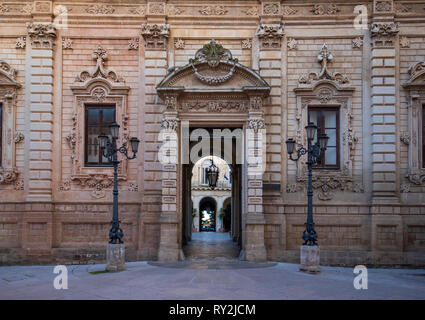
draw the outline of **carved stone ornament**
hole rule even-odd
[[[389,0],[385,1],[376,1],[375,4],[375,11],[378,12],[392,12],[392,1],[388,1]]]
[[[405,48],[409,48],[410,46],[410,41],[408,37],[404,36],[403,35],[400,39],[400,47]]]
[[[104,65],[108,57],[106,50],[104,50],[100,44],[99,44],[97,49],[93,51],[92,58],[96,61],[96,65],[94,69],[90,70],[84,70],[77,76],[76,81],[79,82],[84,82],[91,79],[98,78],[103,78],[110,81],[114,82],[123,83],[124,81],[122,77],[119,77],[115,71],[111,69],[104,69]]]
[[[237,59],[232,57],[230,50],[223,48],[223,46],[215,41],[216,40],[212,40],[196,52],[194,59],[190,59],[189,61],[194,71],[195,76],[202,82],[206,83],[210,85],[217,85],[225,82],[231,78],[235,70],[236,64],[238,61]],[[211,68],[215,68],[219,66],[220,62],[224,62],[233,64],[230,70],[225,75],[216,76],[202,75],[198,70],[196,65],[206,62]]]
[[[363,37],[358,37],[352,40],[352,47],[355,48],[361,48],[363,46],[363,42],[364,42],[362,38]]]
[[[243,10],[244,13],[249,16],[258,16],[259,14],[259,8],[256,6],[252,6],[254,7],[251,7],[245,10]]]
[[[294,15],[298,12],[298,9],[295,9],[288,6],[283,6],[282,10],[282,14],[285,16]]]
[[[129,9],[129,13],[136,15],[145,15],[146,11],[146,6],[140,6],[136,7],[133,7]]]
[[[263,3],[263,14],[266,15],[278,15],[280,10],[280,3],[276,2],[278,3]]]
[[[16,144],[13,143],[14,139],[16,112],[17,92],[21,85],[16,81],[17,71],[5,61],[0,60],[0,102],[3,111],[1,119],[2,123],[1,128],[4,134],[1,156],[0,183],[4,183],[8,184],[16,180],[18,173],[16,168],[15,157]]]
[[[71,49],[72,49],[72,45],[73,43],[72,39],[68,38],[62,38],[62,47],[64,50]]]
[[[26,37],[24,36],[17,38],[15,45],[15,48],[20,49],[25,49],[26,45]]]
[[[335,4],[330,4],[327,6],[320,4],[315,4],[312,9],[311,12],[315,15],[334,15],[341,11],[340,10]]]
[[[260,40],[262,49],[279,49],[281,46],[281,40],[284,34],[284,27],[282,24],[276,25],[270,25],[260,24],[256,30],[256,34]]]
[[[15,168],[7,168],[9,169],[4,168],[0,168],[0,184],[10,184],[14,182],[18,177],[19,173],[17,169]]]
[[[313,84],[318,81],[323,80],[328,80],[334,82],[339,85],[345,85],[349,83],[349,80],[347,76],[342,74],[338,72],[330,72],[328,69],[328,65],[334,58],[332,54],[328,49],[326,42],[322,47],[319,53],[317,58],[322,67],[320,73],[311,72],[307,75],[303,75],[298,79],[299,84]]]
[[[409,145],[410,143],[410,138],[411,140],[409,132],[402,132],[400,136],[400,141],[404,143],[405,145]]]
[[[54,44],[54,40],[56,37],[56,29],[52,23],[29,23],[29,21],[26,25],[28,34],[30,38],[31,45],[36,48],[43,48],[52,49]]]
[[[264,119],[260,118],[252,118],[248,120],[248,128],[254,131],[254,133],[258,133],[259,130],[265,128]]]
[[[244,39],[246,40],[242,40],[241,45],[243,50],[244,49],[251,49],[252,47],[252,40],[250,39]]]
[[[169,5],[167,9],[168,15],[182,15],[185,11],[185,9],[181,7],[173,6],[175,5]]]
[[[86,8],[86,12],[90,14],[97,15],[103,15],[110,14],[114,13],[115,10],[113,6],[102,4],[95,4],[91,5]]]
[[[373,23],[370,29],[374,47],[394,47],[394,37],[398,34],[399,30],[399,23],[393,23],[395,22],[387,23],[378,23]]]
[[[161,124],[161,128],[163,129],[175,131],[177,129],[178,125],[178,119],[174,118],[166,118],[162,120]]]
[[[25,137],[24,134],[20,132],[16,132],[15,135],[14,140],[15,144],[17,144],[24,141]]]
[[[138,50],[139,48],[139,38],[133,38],[129,40],[128,45],[128,49],[131,50]]]
[[[166,47],[167,40],[169,36],[170,31],[169,24],[153,24],[143,23],[142,26],[142,30],[141,34],[144,40],[145,47],[151,49],[165,49]]]
[[[292,38],[288,38],[287,45],[289,50],[296,50],[297,48],[298,43],[296,39]]]
[[[223,15],[227,14],[228,10],[225,9],[224,6],[219,5],[213,6],[209,5],[211,6],[203,6],[199,11],[200,14],[203,15]]]
[[[190,111],[194,111],[205,110],[209,112],[233,112],[231,111],[238,112],[243,112],[247,111],[246,102],[242,101],[190,101],[182,103],[181,110],[186,112]]]
[[[175,39],[174,41],[174,45],[175,49],[184,49],[185,47],[185,43],[183,39]]]

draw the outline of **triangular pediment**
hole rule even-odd
[[[12,68],[11,68],[9,64],[3,61],[0,61],[0,86],[8,86],[18,88],[22,86],[15,80],[16,74],[16,70]]]

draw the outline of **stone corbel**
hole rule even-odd
[[[391,23],[383,22],[376,22],[371,25],[370,29],[371,37],[373,41],[373,47],[394,47],[395,43],[395,39],[399,31],[399,23],[389,22]]]

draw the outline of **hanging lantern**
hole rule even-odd
[[[207,168],[207,177],[209,185],[209,187],[213,189],[216,187],[218,178],[219,171],[217,167],[212,160],[212,161],[211,165]]]

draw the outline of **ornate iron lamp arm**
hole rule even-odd
[[[298,161],[302,155],[304,155],[309,151],[302,146],[296,151],[297,153],[297,157],[294,159],[292,156],[292,154],[290,154],[290,159],[293,161]]]

